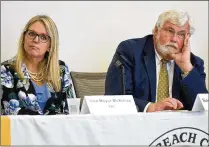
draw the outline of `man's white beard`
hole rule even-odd
[[[165,56],[169,54],[170,54],[170,52],[168,48],[167,49],[166,45],[161,45],[160,42],[157,42],[157,46],[158,50],[162,55],[163,53],[163,56]]]
[[[164,56],[166,56],[175,52],[171,52],[173,51],[177,48],[177,44],[172,42],[166,43],[168,44],[161,45],[159,41],[159,37],[157,35],[157,47],[159,52]]]

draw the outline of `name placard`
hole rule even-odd
[[[132,95],[102,95],[100,96],[85,96],[83,102],[81,110],[81,114],[89,114],[87,113],[94,114],[130,114],[137,113],[137,111],[134,100]]]
[[[209,95],[207,94],[198,94],[196,98],[195,102],[193,106],[192,111],[199,111],[208,110],[208,99]]]

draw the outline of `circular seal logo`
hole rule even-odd
[[[152,142],[149,146],[164,146],[181,145],[189,145],[208,146],[209,144],[209,134],[204,131],[197,128],[189,127],[179,127],[181,128],[176,128],[168,131],[161,135]]]

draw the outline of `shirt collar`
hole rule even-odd
[[[157,64],[160,64],[162,58],[157,52],[155,48],[155,55]],[[168,63],[170,65],[174,63],[174,60],[168,60],[167,64]]]

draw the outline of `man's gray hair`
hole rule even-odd
[[[161,28],[164,24],[166,21],[170,21],[169,22],[174,24],[178,26],[182,26],[186,24],[188,21],[190,28],[190,32],[191,36],[193,34],[195,30],[193,26],[193,24],[191,18],[188,13],[180,10],[170,10],[166,11],[160,14],[159,16],[156,24],[155,27]]]

